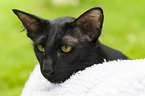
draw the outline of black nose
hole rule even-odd
[[[44,74],[48,75],[52,75],[54,72],[53,68],[52,67],[52,60],[48,59],[49,60],[44,60],[43,65],[43,66],[42,70]]]

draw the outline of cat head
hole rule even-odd
[[[76,19],[72,17],[62,17],[56,18],[52,20],[47,20],[28,13],[15,9],[12,11],[16,14],[23,24],[27,31],[27,36],[33,41],[34,45],[34,50],[37,58],[40,64],[41,70],[42,73],[45,78],[54,83],[58,83],[63,82],[67,79],[74,73],[80,70],[82,70],[90,66],[95,63],[99,63],[103,61],[101,50],[97,47],[98,37],[100,36],[102,28],[103,20],[103,12],[101,8],[97,7],[96,7],[87,11],[77,18]]]

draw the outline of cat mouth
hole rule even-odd
[[[53,73],[52,74],[46,73],[42,73],[45,78],[49,81],[53,83],[61,83],[65,81],[65,80],[69,78],[69,76],[63,76]]]

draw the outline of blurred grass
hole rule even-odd
[[[145,33],[145,21],[144,16],[145,18],[145,11],[144,13],[145,7],[144,8],[145,0],[80,0],[78,4],[77,3],[72,5],[70,4],[63,4],[57,5],[50,1],[52,0],[1,0],[0,3],[0,22],[1,20],[0,27],[0,70],[0,96],[19,96],[25,83],[28,78],[30,73],[33,69],[34,65],[38,63],[33,52],[32,43],[30,39],[25,36],[26,32],[20,33],[22,25],[15,15],[12,13],[11,9],[17,8],[25,11],[39,16],[47,19],[51,19],[62,16],[70,16],[77,17],[85,11],[93,7],[98,6],[102,7],[104,11],[105,17],[102,35],[100,39],[103,43],[116,49],[120,50],[128,56],[133,59],[145,58],[145,44],[144,46],[145,37],[144,39]]]

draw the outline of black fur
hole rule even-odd
[[[102,9],[98,7],[96,7],[89,10],[76,19],[72,17],[61,17],[51,20],[46,20],[31,14],[26,13],[15,9],[13,10],[14,12],[19,18],[22,22],[25,27],[26,28],[28,37],[33,40],[34,44],[34,50],[41,67],[41,71],[44,77],[50,81],[54,83],[59,83],[63,82],[67,79],[74,73],[80,70],[82,70],[94,64],[102,63],[105,58],[107,61],[112,60],[123,59],[127,59],[129,58],[124,55],[118,51],[101,44],[98,38],[100,36],[103,22],[103,18],[104,18]],[[71,45],[73,50],[69,51],[71,52],[65,53],[60,49],[62,45]],[[45,52],[44,53],[38,50],[38,49],[37,45],[41,45],[45,48]],[[68,36],[72,38],[65,38],[63,37]]]

